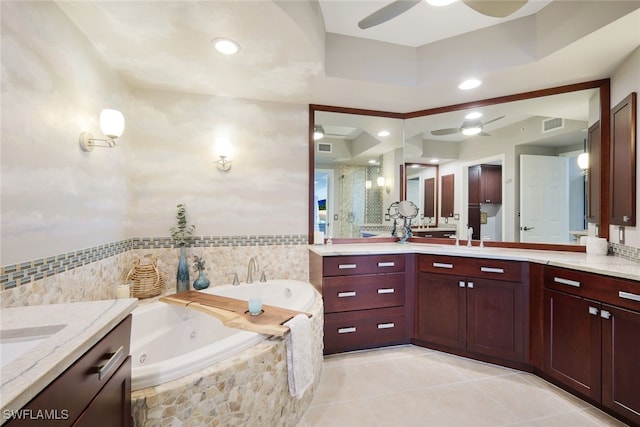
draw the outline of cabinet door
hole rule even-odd
[[[610,185],[610,206],[611,212],[610,225],[635,226],[636,190],[636,150],[635,146],[636,130],[636,93],[634,92],[622,101],[611,110],[611,118],[610,167],[611,174]]]
[[[544,369],[545,373],[579,393],[598,401],[600,400],[601,368],[601,326],[599,314],[599,304],[582,298],[555,291],[544,289],[544,326],[545,332]]]
[[[441,217],[453,217],[454,213],[454,175],[450,174],[441,177]]]
[[[122,427],[131,427],[131,357],[129,356],[85,410],[73,425],[73,427],[92,427],[99,426]]]
[[[481,165],[481,194],[480,203],[502,204],[502,168],[498,165]]]
[[[602,321],[602,403],[616,412],[627,418],[635,424],[640,426],[640,377],[638,369],[638,362],[640,358],[640,313],[609,306],[603,304],[601,313]]]
[[[522,361],[524,350],[524,330],[523,297],[522,283],[469,278],[467,282],[467,350],[516,361]]]
[[[418,339],[453,348],[462,349],[466,348],[466,282],[464,277],[425,273],[420,273],[418,287]]]
[[[475,165],[468,168],[468,204],[477,204],[481,203],[481,170],[480,165]]]

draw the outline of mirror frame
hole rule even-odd
[[[610,79],[597,80],[543,89],[452,105],[421,110],[407,113],[400,113],[313,104],[309,104],[309,187],[308,210],[308,238],[309,244],[313,244],[313,217],[315,146],[313,138],[315,111],[319,111],[378,116],[405,120],[418,117],[486,106],[590,89],[599,89],[600,101],[599,119],[601,128],[602,146],[600,161],[601,172],[600,177],[600,193],[598,236],[609,240],[609,221],[610,211],[609,196],[610,168],[609,164],[610,152]],[[489,242],[489,246],[517,248],[557,250],[584,252],[585,246],[556,244],[509,242]],[[349,239],[333,239],[334,243],[372,242],[368,238],[351,238]],[[376,242],[396,241],[396,238],[379,238]],[[402,188],[406,188],[405,177],[403,173],[401,177]],[[411,238],[423,242],[427,239]]]

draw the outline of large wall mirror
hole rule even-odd
[[[440,230],[453,230],[462,238],[529,244],[579,245],[582,236],[588,233],[607,237],[606,215],[588,212],[588,207],[599,195],[589,197],[589,187],[598,189],[607,181],[600,173],[609,174],[599,157],[580,164],[589,150],[589,128],[598,123],[603,130],[598,152],[608,152],[609,106],[609,79],[398,115],[384,113],[387,117],[360,113],[348,114],[336,107],[310,106],[310,117],[314,126],[324,126],[326,137],[332,138],[331,122],[335,123],[335,140],[350,140],[341,136],[351,128],[367,142],[353,141],[348,155],[336,153],[332,159],[319,154],[318,140],[311,140],[310,153],[315,174],[310,191],[313,201],[310,211],[310,231],[322,229],[323,208],[322,183],[322,170],[333,170],[333,186],[342,185],[336,179],[346,180],[348,175],[328,166],[366,152],[362,147],[380,147],[373,157],[365,156],[359,160],[359,167],[372,169],[365,162],[379,159],[372,172],[360,171],[365,191],[370,180],[374,186],[378,167],[393,186],[381,192],[382,212],[376,207],[375,214],[350,213],[354,206],[341,207],[344,199],[369,207],[376,203],[366,199],[366,192],[358,197],[349,196],[333,202],[333,209],[342,209],[341,214],[332,213],[328,218],[346,219],[350,226],[336,223],[332,231],[323,230],[328,236],[353,238],[385,235],[389,224],[384,217],[386,206],[396,200],[409,199],[419,207],[420,226]],[[382,126],[367,128],[356,124],[361,116],[372,123],[387,121],[387,128],[401,127],[402,143],[375,143],[376,133]],[[439,208],[442,202],[442,177],[453,175],[454,210],[443,215]],[[601,202],[591,209],[608,210],[606,203]],[[595,224],[587,222],[588,215],[601,221]],[[481,113],[476,118],[469,113]],[[395,185],[400,178],[403,185]]]
[[[403,162],[404,126],[402,115],[361,110],[349,110],[323,111],[321,106],[313,110],[314,135],[312,143],[314,175],[312,182],[312,203],[311,207],[313,230],[328,238],[337,239],[384,236],[390,237],[391,222],[385,217],[390,204],[400,200],[401,183],[400,168]]]

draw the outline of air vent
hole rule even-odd
[[[317,151],[320,153],[332,153],[332,144],[330,143],[318,143],[317,147]]]
[[[552,131],[558,129],[564,128],[564,119],[562,118],[550,118],[552,119],[547,119],[542,121],[542,133],[544,133]]]

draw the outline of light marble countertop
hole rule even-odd
[[[481,248],[477,246],[470,248],[463,246],[416,243],[399,244],[395,243],[358,243],[354,244],[309,245],[311,251],[322,256],[410,253],[423,254],[446,255],[454,256],[525,261],[616,277],[640,281],[640,264],[620,257],[572,252],[503,248],[487,247]]]
[[[0,391],[2,411],[20,409],[63,372],[126,317],[137,305],[138,299],[120,299],[6,308],[2,309],[0,316],[0,329],[5,333],[9,330],[29,328],[38,328],[49,329],[53,326],[62,326],[59,330],[16,359],[0,367],[1,386]],[[1,417],[0,424],[6,421]]]

